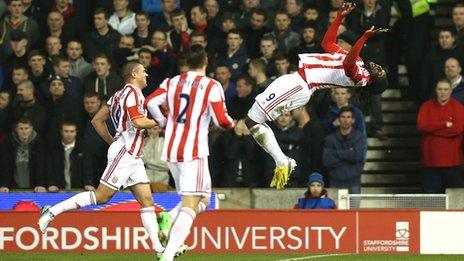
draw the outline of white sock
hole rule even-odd
[[[174,220],[175,220],[178,214],[180,209],[182,206],[182,201],[180,201],[175,207],[168,212],[168,213],[173,221]]]
[[[191,227],[196,216],[195,211],[191,209],[183,206],[180,210],[176,220],[173,225],[170,232],[169,240],[163,255],[167,260],[172,260],[175,254],[179,247],[183,244],[190,232]]]
[[[154,248],[156,252],[163,252],[164,249],[158,237],[158,224],[156,214],[154,208],[155,207],[146,207],[140,209],[140,214],[143,225],[149,235],[150,238],[152,242]]]
[[[267,124],[263,123],[264,124],[258,124],[252,127],[250,131],[253,137],[256,141],[266,152],[272,156],[277,166],[285,166],[288,162],[287,158],[280,148],[272,130]]]
[[[198,205],[198,214],[202,213],[203,212],[207,209],[207,206],[205,205],[206,204],[200,201]]]
[[[54,216],[56,216],[62,213],[67,211],[82,208],[91,205],[96,205],[96,199],[94,191],[85,191],[87,192],[82,192],[75,195],[51,207],[49,210]]]

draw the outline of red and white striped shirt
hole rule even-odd
[[[364,68],[364,63],[361,59],[357,59],[355,68],[344,68],[343,63],[347,54],[343,52],[337,52],[335,53],[311,53],[299,54],[299,63],[300,73],[308,84],[310,89],[328,88],[335,86],[346,87],[351,87],[355,86],[359,87],[366,86],[370,79],[369,72]]]
[[[217,126],[225,128],[231,128],[235,125],[233,121],[227,113],[224,99],[224,93],[221,84],[215,80],[210,78],[199,72],[190,71],[188,72],[163,81],[158,89],[147,98],[146,103],[147,109],[160,125],[162,125],[162,116],[159,106],[165,103],[167,104],[167,121],[164,146],[161,159],[170,162],[183,162],[206,157],[209,155],[208,141],[208,131],[211,118]]]
[[[107,104],[109,107],[111,119],[116,129],[115,141],[116,140],[122,139],[127,151],[136,158],[142,157],[142,150],[145,133],[145,129],[136,129],[132,124],[132,120],[137,118],[146,117],[147,112],[143,105],[145,99],[140,88],[127,83],[122,89],[118,91],[108,100]]]

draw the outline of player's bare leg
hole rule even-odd
[[[148,233],[151,240],[154,248],[157,253],[160,253],[164,251],[164,249],[158,237],[158,225],[150,186],[148,183],[140,183],[129,187],[137,200],[141,206],[140,213],[142,222],[144,227]]]
[[[103,204],[109,201],[117,191],[102,184],[101,183],[95,191],[88,191],[79,193],[70,198],[59,203],[51,207],[49,206],[44,206],[41,210],[41,215],[38,222],[39,227],[42,233],[45,233],[49,225],[57,215],[67,211],[77,209],[91,205]]]
[[[270,185],[271,187],[275,187],[278,189],[282,189],[287,183],[290,175],[296,165],[295,161],[284,154],[280,148],[273,132],[271,128],[263,121],[263,123],[258,123],[253,120],[247,116],[245,123],[256,142],[274,159],[276,166],[274,173],[274,177]]]
[[[200,212],[199,205],[204,205],[207,201],[201,196],[191,195],[187,196],[183,195],[182,198],[182,205],[172,227],[170,231],[169,237],[169,241],[163,254],[164,259],[168,261],[172,260],[180,248],[183,244],[190,232],[191,227],[196,216]]]

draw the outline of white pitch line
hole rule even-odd
[[[337,256],[352,255],[352,253],[348,253],[344,254],[332,254],[318,255],[308,256],[295,258],[285,259],[281,259],[275,261],[290,261],[303,260],[317,258],[330,257]]]

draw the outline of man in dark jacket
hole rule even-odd
[[[235,80],[240,74],[244,72],[244,69],[249,59],[245,46],[243,44],[243,39],[241,33],[236,29],[231,29],[227,34],[227,47],[225,51],[220,54],[215,61],[214,65],[221,64],[226,65],[231,69],[232,79]]]
[[[94,28],[85,38],[84,43],[85,57],[87,61],[92,61],[95,56],[99,53],[105,53],[110,58],[113,52],[119,42],[120,34],[110,26],[108,24],[109,17],[107,12],[103,9],[97,9],[94,13]]]
[[[297,127],[301,130],[302,134],[301,140],[299,142],[299,146],[301,150],[301,160],[298,166],[302,173],[310,173],[317,172],[322,173],[323,167],[322,159],[323,143],[325,135],[324,130],[316,115],[309,110],[309,105],[305,105],[292,111],[292,115],[298,122]],[[302,175],[298,181],[298,186],[301,187],[306,185],[306,177]]]
[[[339,129],[325,138],[325,142],[323,150],[323,162],[328,171],[331,187],[348,189],[350,194],[359,194],[361,190],[361,176],[364,164],[364,153],[366,145],[366,137],[357,130],[353,128],[354,120],[354,113],[352,109],[348,107],[344,107],[340,109],[339,120],[340,124]]]
[[[84,158],[83,148],[81,139],[77,137],[77,127],[75,123],[69,122],[63,122],[60,132],[61,136],[61,140],[59,142],[55,143],[50,153],[47,154],[48,158],[47,162],[48,184],[48,192],[56,192],[62,189],[81,189],[83,188],[88,191],[94,190],[91,173],[86,173],[83,168]]]
[[[101,53],[96,56],[93,61],[93,67],[95,71],[88,75],[84,80],[85,92],[94,92],[100,95],[105,100],[112,96],[115,92],[123,87],[124,83],[121,77],[111,70],[112,66],[109,58],[105,54]]]
[[[32,121],[26,118],[22,118],[17,122],[15,129],[0,146],[0,192],[9,192],[10,189],[34,189],[35,192],[46,192],[45,186],[46,182],[45,173],[45,153],[44,144],[42,140],[33,129]]]

